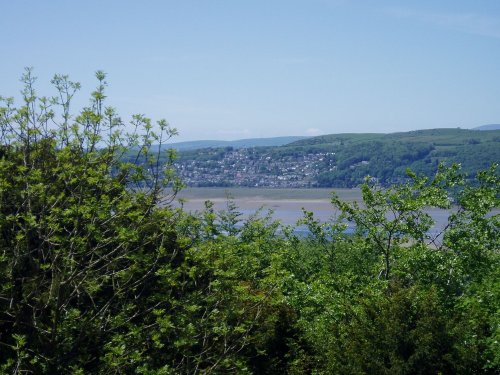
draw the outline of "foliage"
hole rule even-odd
[[[289,302],[297,312],[297,325],[302,331],[311,350],[304,361],[309,362],[314,357],[318,373],[382,373],[386,374],[441,373],[495,373],[499,370],[498,355],[498,274],[500,255],[498,251],[499,215],[491,210],[499,207],[500,187],[496,165],[480,173],[473,184],[461,173],[458,167],[442,168],[432,180],[410,173],[411,182],[385,189],[365,183],[362,188],[363,204],[342,202],[334,195],[332,202],[339,212],[336,222],[321,225],[309,212],[303,221],[309,228],[310,236],[304,240],[296,240],[297,246],[289,251],[283,265],[293,276],[285,293]],[[443,232],[435,233],[431,230],[433,222],[426,210],[433,207],[450,211],[449,223]],[[339,230],[349,222],[355,224],[356,232],[352,235],[342,235]]]
[[[266,327],[266,309],[273,309],[271,299],[277,289],[273,282],[265,282],[270,261],[263,264],[259,257],[270,242],[262,238],[262,246],[256,239],[268,235],[268,226],[248,223],[240,236],[253,239],[248,245],[235,237],[231,231],[236,215],[224,215],[226,224],[212,228],[209,220],[201,221],[169,206],[181,184],[172,171],[172,152],[162,156],[153,144],[160,144],[176,133],[164,120],[158,122],[155,129],[147,117],[136,115],[129,124],[130,134],[112,108],[104,106],[105,74],[97,71],[98,89],[92,93],[90,105],[74,117],[70,112],[71,97],[81,87],[64,76],[54,76],[58,96],[50,98],[36,96],[32,71],[28,69],[24,77],[23,104],[16,108],[12,98],[3,99],[5,104],[0,110],[1,145],[0,150],[0,365],[3,373],[180,373],[215,372],[221,369],[244,371],[247,366],[245,357],[237,355],[253,342],[253,332]],[[224,232],[230,237],[208,239],[206,234]],[[160,158],[169,162],[160,164]]]
[[[230,195],[225,210],[217,211],[209,200],[201,212],[189,213],[170,205],[181,185],[173,170],[174,154],[160,145],[176,133],[164,120],[154,126],[148,118],[135,115],[127,128],[112,108],[104,107],[105,74],[97,71],[98,87],[91,95],[90,105],[75,116],[70,113],[71,99],[80,86],[64,76],[53,77],[58,97],[38,97],[31,69],[23,77],[22,105],[16,108],[12,99],[4,98],[0,116],[0,373],[22,374],[100,373],[105,374],[251,373],[266,374],[455,374],[498,373],[500,369],[500,288],[499,219],[500,179],[496,164],[469,177],[457,166],[440,166],[434,176],[409,172],[403,182],[384,188],[368,177],[362,187],[363,202],[351,203],[331,197],[337,214],[330,222],[321,222],[309,211],[295,226],[285,227],[261,210],[245,219]],[[448,225],[436,232],[429,212],[430,208],[444,210],[449,215]],[[380,142],[376,135],[363,135],[356,142]],[[346,135],[336,140],[341,147],[353,140]],[[293,158],[289,148],[282,156]],[[259,158],[259,150],[249,156]]]

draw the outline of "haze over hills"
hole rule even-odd
[[[473,128],[472,130],[500,130],[500,124],[486,124],[488,125],[484,125]]]
[[[304,139],[309,138],[305,136],[282,136],[284,137],[261,138],[242,139],[230,141],[216,140],[208,140],[190,141],[173,143],[165,146],[179,150],[190,150],[214,147],[232,147],[237,149],[240,148],[256,147],[269,146],[280,146]]]
[[[276,137],[254,138],[231,140],[200,140],[176,142],[166,145],[164,147],[172,148],[180,151],[185,150],[191,150],[207,148],[227,147],[240,148],[272,146],[283,146],[298,141],[309,139],[314,143],[321,143],[323,139],[327,139],[330,137],[345,137],[364,139],[368,139],[372,136],[375,138],[390,134],[400,134],[398,133],[341,133],[316,136],[284,136]],[[485,131],[496,130],[500,130],[500,124],[488,124],[469,129],[464,129],[456,128],[462,130]],[[402,134],[423,131],[427,132],[429,129],[419,130],[407,132],[402,132]],[[442,128],[443,131],[447,129],[454,130],[455,128]]]
[[[383,134],[379,133],[335,134],[306,138],[278,146],[267,146],[240,148],[230,146],[185,150],[179,152],[179,158],[176,163],[179,175],[188,186],[220,186],[315,187],[352,187],[361,184],[366,176],[370,176],[376,181],[385,185],[403,181],[407,178],[406,171],[408,167],[419,174],[430,175],[434,174],[440,163],[450,164],[460,163],[464,171],[472,175],[479,170],[489,168],[491,164],[500,162],[500,130],[483,131],[454,128],[445,128]]]

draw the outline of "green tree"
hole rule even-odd
[[[105,74],[97,71],[98,88],[91,95],[90,105],[74,117],[70,110],[71,99],[80,86],[62,75],[52,79],[58,93],[53,99],[36,95],[31,68],[23,76],[24,87],[21,106],[17,107],[11,98],[3,98],[0,111],[0,373],[78,373],[188,373],[251,372],[251,358],[265,353],[274,331],[281,283],[272,253],[281,248],[283,242],[276,233],[277,226],[257,217],[244,223],[241,229],[236,226],[239,215],[231,201],[226,212],[215,213],[209,202],[204,212],[194,216],[168,206],[181,186],[173,171],[173,152],[163,150],[163,143],[176,133],[163,119],[154,126],[149,118],[137,114],[126,126],[111,108],[105,106]]]
[[[146,287],[154,282],[159,268],[172,266],[181,256],[173,228],[175,219],[173,211],[157,209],[161,204],[170,201],[180,186],[169,162],[163,167],[158,164],[159,152],[152,144],[162,144],[176,133],[164,120],[158,121],[155,132],[150,119],[140,115],[133,116],[129,133],[124,132],[125,125],[112,108],[104,105],[106,81],[104,72],[97,72],[98,88],[92,93],[90,104],[74,117],[70,111],[71,98],[81,86],[58,74],[52,81],[57,91],[56,97],[39,97],[35,90],[35,78],[28,68],[22,78],[24,84],[21,106],[15,107],[13,98],[2,98],[3,105],[0,109],[0,324],[1,363],[3,371],[56,373],[79,369],[91,370],[99,365],[99,353],[116,333],[122,331],[133,320],[143,319],[152,307],[141,303],[150,290]],[[123,155],[136,149],[137,164],[123,162]]]
[[[303,349],[299,358],[300,363],[315,363],[314,369],[319,373],[350,373],[399,374],[432,373],[496,373],[498,369],[498,272],[500,261],[498,249],[499,215],[495,210],[499,205],[500,187],[496,165],[487,170],[479,172],[473,181],[462,174],[458,166],[447,168],[442,166],[433,179],[410,174],[410,182],[385,189],[367,182],[362,188],[363,203],[342,202],[334,195],[333,202],[339,213],[336,220],[330,223],[320,223],[310,212],[306,212],[301,224],[306,224],[310,233],[304,240],[293,236],[290,246],[282,258],[282,267],[290,273],[283,293],[296,314],[295,326],[302,339],[294,341]],[[435,234],[430,232],[433,221],[426,210],[430,207],[442,208],[450,213],[449,222],[443,233]],[[348,222],[355,224],[355,232],[350,236],[341,232]]]

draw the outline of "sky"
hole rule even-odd
[[[0,0],[0,96],[17,96],[21,88],[19,80],[24,67],[32,66],[37,77],[37,90],[42,96],[55,94],[49,82],[54,74],[66,74],[83,85],[73,104],[75,109],[85,106],[96,83],[94,72],[103,69],[107,74],[107,104],[116,108],[124,120],[136,113],[144,114],[154,120],[165,119],[180,132],[175,141],[217,139],[224,140],[295,135],[313,135],[354,132],[391,132],[443,127],[469,128],[492,123],[500,123],[500,0],[391,1],[387,0],[135,0],[49,0]]]

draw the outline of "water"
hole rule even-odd
[[[315,218],[321,222],[329,222],[339,214],[330,203],[331,189],[234,189],[229,192],[225,189],[190,189],[180,196],[187,200],[183,205],[185,210],[193,212],[203,210],[205,200],[210,199],[214,204],[214,209],[218,211],[227,209],[227,203],[226,194],[231,194],[234,198],[233,200],[241,214],[240,219],[244,220],[254,214],[257,210],[262,209],[260,215],[265,216],[268,211],[272,209],[272,218],[279,221],[285,225],[296,225],[297,221],[303,217],[303,209],[313,212]],[[446,210],[435,208],[430,208],[425,211],[432,217],[435,223],[428,233],[432,237],[437,237],[446,228],[450,214],[454,212],[454,209]],[[357,189],[340,189],[335,191],[342,199],[352,201],[361,201],[361,192]],[[300,226],[297,231],[307,230]],[[499,209],[493,213],[500,213]]]

